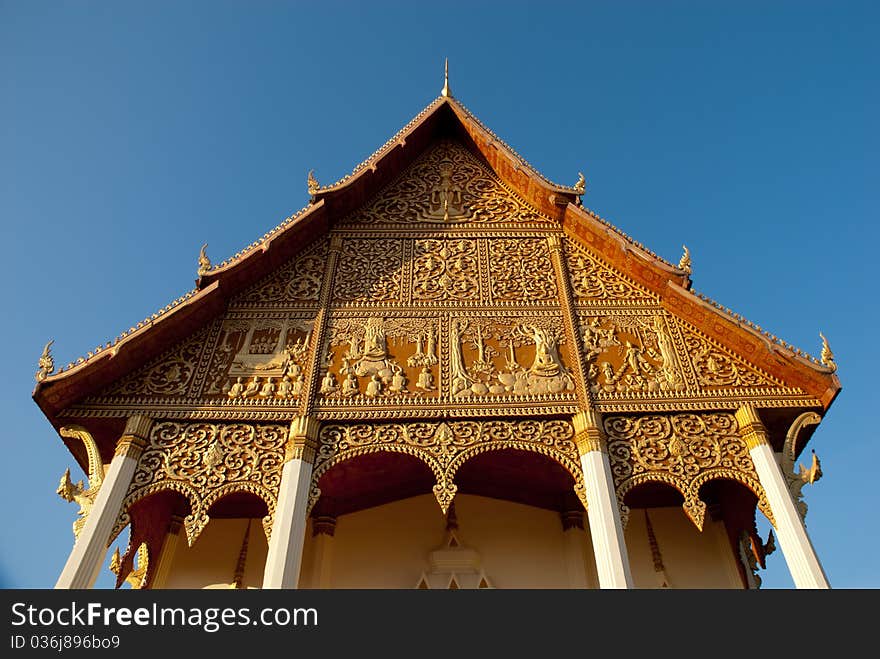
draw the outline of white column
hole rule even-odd
[[[739,408],[736,414],[740,434],[748,449],[774,518],[776,534],[796,588],[829,589],[830,585],[813,547],[784,477],[774,455],[767,432],[754,407],[747,405]]]
[[[176,550],[180,539],[183,520],[180,516],[173,515],[170,521],[169,526],[156,562],[155,572],[150,589],[164,589],[167,583]]]
[[[311,588],[326,589],[330,588],[333,551],[333,539],[335,534],[336,518],[329,515],[323,515],[313,518],[313,525],[314,559],[312,569]]]
[[[561,518],[563,529],[565,560],[569,583],[569,587],[575,589],[590,588],[586,567],[586,536],[584,520],[584,510],[562,511]]]
[[[111,531],[119,515],[122,502],[127,493],[140,456],[146,445],[152,420],[145,416],[138,415],[128,418],[123,436],[117,443],[115,453],[84,525],[77,538],[70,555],[55,586],[56,589],[87,589],[93,587],[105,558]]]
[[[599,414],[592,410],[579,412],[573,419],[576,433],[575,439],[580,456],[586,490],[589,522],[600,588],[632,589],[633,584],[611,469],[608,457],[605,437],[601,425]]]
[[[307,519],[307,509],[318,424],[312,417],[297,417],[291,424],[280,488],[268,550],[262,586],[266,589],[298,588]]]

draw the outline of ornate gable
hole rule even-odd
[[[60,409],[62,416],[113,415],[148,409],[168,418],[277,420],[308,412],[326,419],[571,415],[591,400],[603,411],[731,409],[747,400],[757,405],[808,407],[826,404],[837,379],[825,385],[828,373],[776,357],[791,379],[770,368],[767,354],[737,354],[746,330],[724,327],[724,336],[712,336],[695,317],[716,313],[686,289],[687,277],[579,206],[582,189],[556,186],[542,178],[452,99],[437,100],[350,177],[324,189],[311,180],[312,205],[230,261],[202,274],[198,292],[180,306],[213,305],[217,309],[161,354],[81,397]],[[82,364],[72,381],[98,365]],[[67,373],[47,378],[49,386],[67,379]],[[152,322],[139,334],[156,333]]]

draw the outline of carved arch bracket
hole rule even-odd
[[[166,421],[155,424],[150,434],[149,443],[140,459],[130,487],[121,507],[121,513],[111,533],[111,542],[130,521],[129,510],[134,503],[150,495],[163,491],[176,491],[189,501],[191,511],[184,521],[188,545],[192,546],[210,520],[208,512],[213,504],[231,493],[245,492],[255,495],[266,503],[268,513],[262,520],[266,538],[270,537],[284,461],[284,448],[288,435],[288,425],[217,424],[207,423],[179,423]]]
[[[568,471],[575,481],[574,490],[586,509],[587,504],[583,477],[574,441],[574,427],[566,420],[529,421],[468,421],[431,423],[326,425],[319,432],[319,444],[312,476],[308,511],[312,509],[322,494],[318,485],[321,477],[332,467],[352,458],[371,453],[386,451],[408,454],[422,460],[431,470],[436,480],[433,492],[444,514],[448,511],[457,491],[454,479],[459,468],[472,457],[491,450],[513,449],[538,453],[556,461]]]
[[[683,510],[698,529],[702,531],[707,506],[699,497],[700,488],[713,479],[727,479],[742,483],[758,497],[758,509],[775,525],[773,515],[745,444],[739,436],[736,420],[732,414],[719,413],[635,416],[608,416],[603,421],[608,440],[608,451],[623,523],[627,523],[629,510],[624,503],[625,495],[636,486],[651,482],[665,483],[679,491],[684,498]]]

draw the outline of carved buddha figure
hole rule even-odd
[[[383,319],[372,317],[365,323],[363,352],[355,368],[357,376],[365,376],[374,374],[387,368],[387,348],[386,337]]]
[[[461,188],[452,180],[453,164],[446,160],[439,165],[440,182],[431,190],[429,216],[447,220],[464,216],[465,214]]]

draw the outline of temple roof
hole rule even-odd
[[[437,139],[453,138],[464,143],[489,166],[498,178],[538,212],[559,224],[580,245],[635,282],[659,296],[663,307],[697,327],[700,331],[785,383],[812,395],[827,409],[841,388],[832,364],[825,364],[774,337],[733,312],[691,290],[690,271],[667,262],[582,205],[580,188],[552,183],[484,125],[452,95],[440,95],[347,176],[329,185],[317,185],[310,176],[309,203],[250,245],[216,266],[203,267],[195,288],[142,321],[112,341],[37,382],[32,397],[56,427],[58,413],[142,365],[219,315],[232,297],[276,269],[368,201],[406,169]]]

